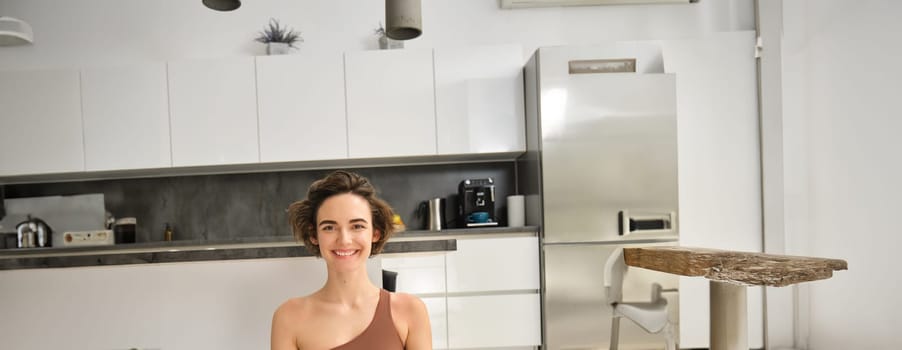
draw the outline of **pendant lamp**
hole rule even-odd
[[[418,37],[422,32],[421,0],[385,0],[386,34],[389,38],[397,40],[408,40]]]
[[[241,6],[241,0],[202,0],[203,4],[207,7],[214,10],[221,11],[231,11],[236,9]]]
[[[0,16],[0,46],[10,46],[32,44],[33,42],[33,34],[31,26],[27,23],[21,20],[10,17],[6,17]]]

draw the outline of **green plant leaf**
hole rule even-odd
[[[294,43],[299,42],[303,42],[303,38],[300,36],[300,32],[294,30],[286,26],[282,26],[277,19],[271,18],[268,24],[264,29],[255,40],[262,43],[268,43],[272,42],[287,43],[290,47],[294,47]]]

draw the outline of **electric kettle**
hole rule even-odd
[[[18,244],[18,248],[50,247],[52,243],[51,239],[52,229],[42,220],[38,218],[32,218],[31,215],[27,215],[27,220],[16,225]]]
[[[426,228],[432,231],[440,231],[442,228],[446,228],[444,222],[445,202],[445,198],[433,198],[426,201],[421,202],[417,210],[417,216],[426,219]]]

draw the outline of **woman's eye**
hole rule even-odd
[[[366,228],[366,226],[362,224],[356,224],[352,227],[356,230],[361,230]]]
[[[320,230],[321,229],[323,231],[329,231],[333,230],[333,226],[329,225],[324,225],[326,226],[321,226]]]

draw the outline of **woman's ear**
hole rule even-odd
[[[382,234],[381,230],[377,229],[374,229],[373,232],[373,237],[372,241],[375,242],[382,238]]]
[[[307,229],[308,227],[308,232],[312,232],[313,234],[311,238],[310,236],[310,240],[314,245],[318,245],[318,241],[317,236],[318,232],[316,230],[315,226],[312,224],[308,224]]]

